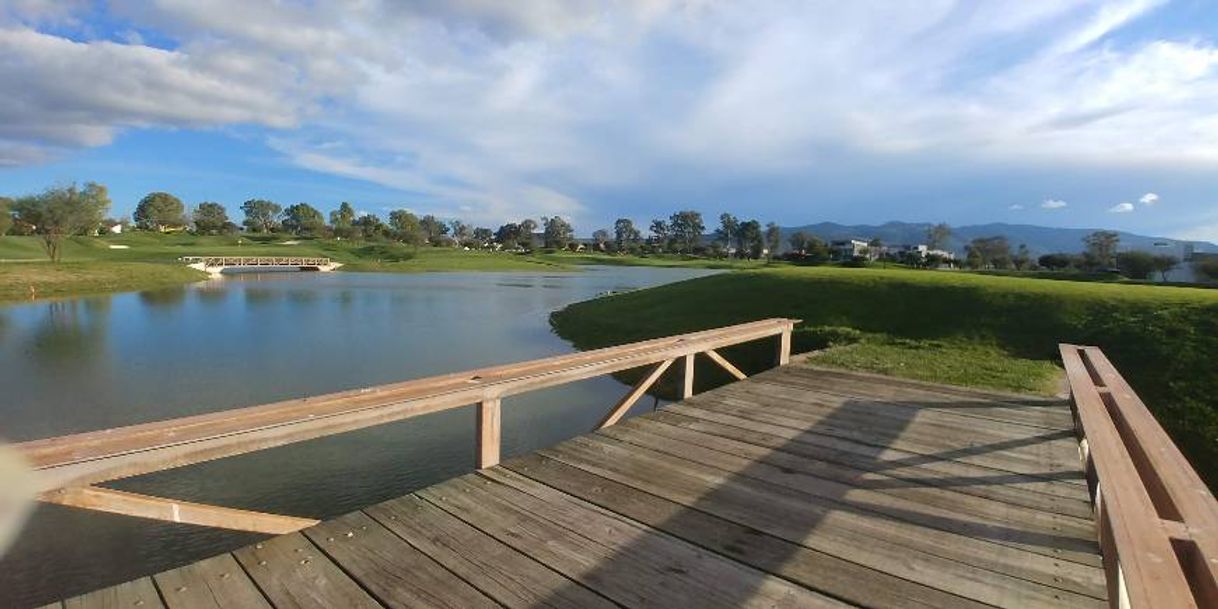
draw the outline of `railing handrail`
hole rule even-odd
[[[202,263],[206,266],[269,266],[273,265],[294,266],[330,265],[332,261],[327,257],[274,256],[183,256],[178,259],[188,264]]]
[[[499,402],[505,397],[647,365],[657,366],[602,419],[601,427],[615,423],[677,359],[684,358],[683,397],[693,394],[693,358],[701,352],[739,379],[744,375],[714,350],[719,348],[774,336],[780,337],[777,359],[779,366],[789,362],[792,330],[797,320],[776,318],[622,345],[336,393],[20,443],[16,447],[34,469],[41,501],[157,519],[179,518],[186,508],[198,525],[242,521],[242,530],[273,532],[301,529],[299,518],[251,512],[234,519],[233,510],[114,491],[93,484],[251,452],[396,421],[477,403],[478,407],[478,467],[488,467],[499,462]]]
[[[1218,501],[1132,388],[1097,347],[1062,344],[1060,349],[1069,382],[1084,463],[1092,490],[1112,607],[1142,609],[1218,607]]]

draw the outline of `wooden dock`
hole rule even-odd
[[[1105,576],[1068,402],[979,392],[860,374],[786,366],[690,398],[669,407],[337,519],[205,561],[65,601],[64,607],[200,607],[870,607],[1105,607]]]
[[[270,404],[27,442],[16,446],[36,470],[40,501],[127,516],[279,535],[250,547],[49,605],[53,607],[468,608],[836,607],[1200,609],[1218,607],[1218,502],[1142,401],[1097,347],[1059,345],[1070,388],[1069,400],[1010,395],[790,364],[792,332],[798,320],[777,318],[572,354]],[[116,491],[100,483],[411,418],[475,403],[476,472],[327,522]],[[638,368],[638,383],[605,414],[595,432],[500,464],[501,401],[512,395]],[[775,368],[749,376],[718,351],[743,343],[776,340]],[[641,417],[624,416],[668,372],[679,373],[681,401]],[[694,395],[697,356],[726,371],[737,382]]]

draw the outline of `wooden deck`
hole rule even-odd
[[[321,524],[191,565],[64,601],[63,607],[351,607],[524,608],[561,607],[1106,607],[1105,577],[1070,407],[1066,401],[993,394],[861,374],[786,366],[690,398],[667,408]]]

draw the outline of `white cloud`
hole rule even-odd
[[[1147,206],[1153,206],[1157,204],[1160,200],[1159,195],[1154,193],[1145,193],[1139,200],[1140,203]]]
[[[1133,204],[1128,202],[1121,202],[1111,207],[1107,211],[1111,213],[1128,213],[1133,212],[1135,208]]]
[[[1040,208],[1052,210],[1064,208],[1068,205],[1065,201],[1057,199],[1046,199],[1041,203]]]
[[[1025,209],[1025,206],[1021,204],[1013,204],[1008,207],[1009,210],[1021,210]]]

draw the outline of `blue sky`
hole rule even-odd
[[[449,2],[192,0],[0,0],[0,182],[0,194],[23,194],[62,181],[97,180],[111,187],[115,215],[129,213],[143,193],[167,189],[191,204],[213,199],[230,207],[254,196],[330,209],[345,200],[372,214],[402,207],[492,226],[509,220],[555,214],[570,217],[585,234],[623,215],[641,221],[687,207],[716,216],[721,210],[789,225],[819,222],[946,221],[953,224],[1001,222],[1107,228],[1218,241],[1218,13],[1211,0],[802,2],[455,0]]]

